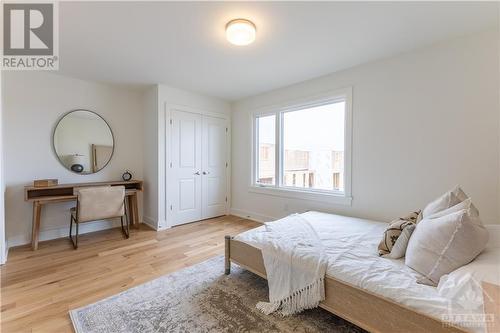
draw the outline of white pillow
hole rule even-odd
[[[465,209],[470,209],[470,214],[475,217],[479,217],[479,214],[476,208],[474,207],[470,198],[468,198],[463,201],[449,208],[442,210],[427,217],[428,218],[430,219],[437,218],[451,214]]]
[[[410,239],[406,252],[405,264],[425,276],[416,282],[436,286],[441,276],[450,272],[472,261],[484,248],[488,240],[488,232],[481,223],[478,217],[473,212],[471,215],[471,209],[464,209],[441,217],[424,219],[418,223]]]
[[[458,204],[469,198],[465,192],[457,185],[456,187],[449,191],[430,203],[423,209],[422,214],[423,219],[427,218],[441,211],[445,210]],[[471,210],[473,214],[478,216],[479,212],[475,206],[471,204]]]

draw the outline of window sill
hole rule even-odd
[[[261,186],[249,186],[249,192],[250,192],[268,195],[280,197],[296,199],[312,201],[320,202],[325,203],[343,205],[350,206],[352,201],[352,197],[339,194],[317,192],[280,188]]]

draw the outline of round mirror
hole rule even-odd
[[[105,167],[109,162],[113,154],[114,146],[114,140],[112,132],[106,121],[100,116],[94,112],[86,110],[75,110],[66,114],[60,119],[55,128],[53,136],[53,143],[55,152],[59,160],[67,169],[80,174],[91,174],[99,171]]]

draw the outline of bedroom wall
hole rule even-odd
[[[156,229],[158,218],[158,87],[155,85],[148,88],[145,94],[144,122],[143,163],[144,189],[143,195],[144,201],[143,212],[144,216],[143,221]]]
[[[499,22],[497,29],[498,36],[499,42],[498,40],[499,46],[499,50],[497,55],[498,67],[497,72],[499,79],[500,77],[500,24]],[[499,181],[498,186],[499,190],[497,207],[498,211],[498,220],[500,220],[500,176],[499,174],[498,181]],[[498,90],[499,104],[500,106],[500,85],[499,83]],[[498,6],[498,16],[500,19],[500,6]],[[499,113],[499,129],[500,127],[500,107],[498,111]],[[498,137],[499,141],[499,149],[500,147],[500,132]],[[500,175],[500,159],[499,161],[499,167],[498,171]],[[500,150],[499,152],[499,159],[500,157]]]
[[[4,198],[5,190],[4,163],[4,152],[3,145],[4,141],[3,138],[4,132],[3,111],[2,86],[2,81],[3,71],[0,71],[0,264],[4,264],[7,258],[7,251],[5,229],[5,213]]]
[[[246,99],[233,103],[233,125],[232,157],[233,168],[232,187],[232,213],[266,221],[304,210],[318,210],[384,221],[389,221],[412,210],[420,208],[456,184],[462,185],[478,207],[485,223],[499,223],[499,91],[498,30],[491,30],[463,37],[380,61],[363,65]],[[251,113],[258,108],[277,104],[348,86],[353,86],[353,127],[352,206],[322,204],[305,200],[297,200],[249,192],[251,148]]]
[[[24,201],[23,186],[32,184],[33,179],[48,178],[56,178],[62,183],[120,180],[125,169],[129,169],[135,178],[141,179],[143,175],[142,155],[143,143],[143,90],[126,87],[91,82],[62,76],[46,72],[21,71],[3,73],[4,131],[5,175],[6,192],[5,197],[6,223],[6,231],[9,247],[30,242],[31,232],[32,204]],[[115,138],[115,151],[109,164],[100,172],[90,175],[77,175],[65,169],[59,162],[52,148],[52,138],[53,128],[60,116],[69,111],[78,108],[89,109],[98,113],[109,123]],[[63,203],[43,206],[40,240],[66,237],[69,229],[69,209],[74,203]],[[111,227],[109,220],[82,225],[81,232],[88,232]]]
[[[160,84],[153,87],[149,88],[146,94],[146,110],[144,126],[144,132],[145,136],[144,143],[144,179],[146,188],[144,196],[146,203],[144,207],[144,221],[153,227],[158,229],[162,229],[168,226],[166,219],[165,178],[165,141],[165,126],[166,122],[165,115],[166,105],[175,106],[184,106],[195,110],[199,113],[203,113],[207,112],[223,114],[229,118],[231,117],[231,104],[224,100]]]

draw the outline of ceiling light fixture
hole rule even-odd
[[[226,37],[229,42],[235,45],[241,46],[250,44],[255,41],[256,33],[256,27],[251,21],[244,19],[236,19],[227,23],[226,28]]]

